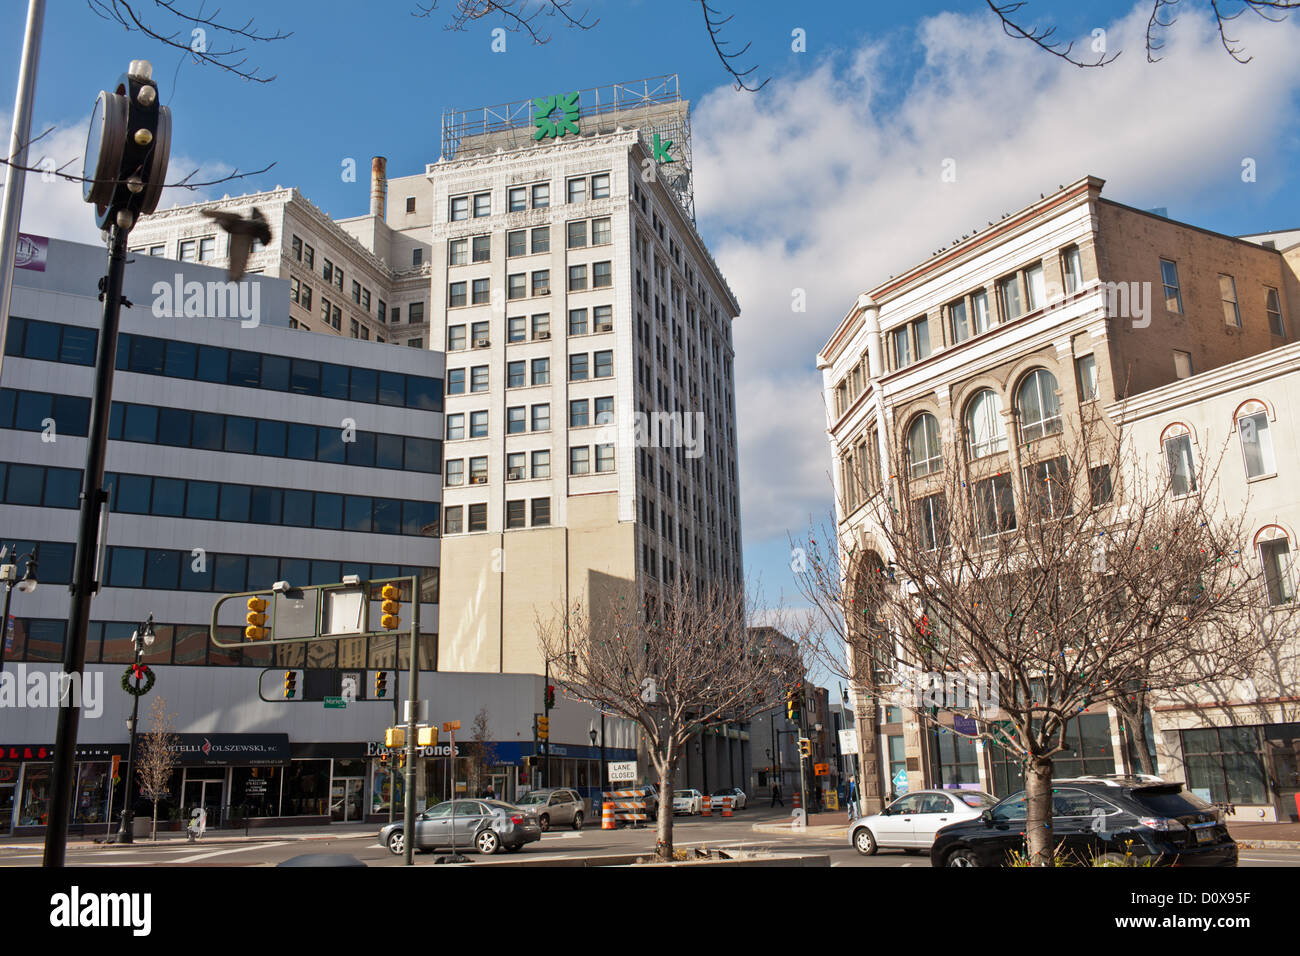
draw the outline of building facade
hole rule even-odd
[[[997,511],[991,521],[1012,521],[1025,503],[1014,500],[1008,474],[1048,469],[1055,436],[1100,408],[1268,354],[1286,345],[1300,300],[1295,251],[1218,234],[1103,199],[1103,181],[1089,176],[1040,199],[862,295],[817,358],[823,376],[841,542],[872,546],[871,497],[883,491],[916,508],[938,492],[944,456],[954,455]],[[924,785],[978,786],[1000,794],[1019,788],[1020,771],[1004,754],[943,727],[922,731],[907,710],[855,698],[860,736],[883,774],[863,788],[868,798]],[[1121,770],[1124,760],[1119,721],[1101,708],[1089,708],[1071,723],[1071,750],[1057,757],[1058,774]],[[1096,461],[1089,473],[1095,487],[1110,487],[1109,462]]]

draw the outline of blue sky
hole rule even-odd
[[[695,108],[693,128],[699,225],[745,310],[735,329],[746,567],[773,598],[792,595],[786,531],[800,534],[830,511],[829,462],[814,356],[857,295],[978,225],[1090,172],[1107,180],[1106,196],[1146,208],[1164,205],[1172,217],[1231,234],[1300,226],[1300,57],[1300,16],[1276,26],[1245,17],[1232,26],[1255,60],[1240,66],[1223,53],[1200,0],[1184,0],[1180,22],[1168,32],[1164,63],[1148,65],[1141,42],[1148,11],[1141,1],[1032,2],[1027,8],[1086,45],[1099,27],[1122,56],[1103,70],[1080,70],[1005,36],[981,0],[790,3],[786,0],[713,0],[734,18],[724,35],[752,45],[742,62],[772,82],[756,96],[731,90],[691,0],[591,0],[589,32],[544,23],[553,39],[542,47],[509,33],[505,54],[490,51],[492,20],[460,33],[443,30],[444,15],[415,20],[408,0],[370,3],[225,0],[224,15],[294,32],[289,40],[250,45],[248,59],[277,80],[259,85],[198,64],[93,15],[82,0],[50,0],[36,104],[36,130],[59,126],[44,142],[60,163],[81,153],[86,118],[97,91],[115,80],[131,57],[149,58],[174,117],[173,174],[201,165],[203,174],[278,164],[269,174],[218,189],[235,193],[293,184],[336,218],[366,211],[368,157],[386,154],[391,175],[409,175],[437,157],[441,109],[491,104],[675,71]],[[76,186],[29,183],[24,229],[90,240],[96,235]],[[9,0],[0,11],[0,118],[7,133],[26,3]],[[940,186],[938,165],[950,156],[958,161],[958,183]],[[808,311],[793,314],[789,304],[795,289],[807,292]],[[340,163],[356,159],[359,181],[343,183]],[[1243,158],[1256,161],[1256,182],[1241,179]],[[806,53],[790,48],[794,29],[807,33]]]

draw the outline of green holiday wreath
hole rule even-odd
[[[156,680],[156,675],[146,664],[129,666],[124,672],[121,679],[121,686],[124,691],[134,696],[141,697],[150,692]],[[143,684],[138,687],[132,683],[132,679],[143,679]]]

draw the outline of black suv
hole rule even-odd
[[[1238,850],[1218,811],[1195,795],[1185,791],[1181,783],[1171,783],[1147,776],[1097,776],[1053,781],[1053,842],[1067,858],[1084,863],[1096,858],[1112,861],[1152,861],[1157,865],[1202,866],[1237,866]],[[978,819],[954,823],[939,830],[931,849],[931,866],[1006,866],[1013,852],[1025,853],[1025,793],[1021,791],[1002,800]]]

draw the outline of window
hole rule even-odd
[[[187,262],[191,262],[195,261],[196,247],[196,240],[182,240],[179,245],[179,255],[180,261]]]
[[[481,532],[487,530],[487,507],[485,503],[471,504],[468,508],[468,531],[473,532]]]
[[[1055,376],[1045,369],[1039,368],[1024,379],[1017,393],[1016,405],[1020,423],[1021,442],[1026,443],[1062,431],[1061,413]]]
[[[550,454],[549,450],[536,450],[531,453],[531,477],[535,479],[550,477]]]
[[[974,326],[973,330],[976,335],[984,333],[992,327],[992,316],[988,304],[987,292],[981,290],[971,296]]]
[[[515,529],[525,527],[525,519],[526,515],[525,506],[525,501],[521,499],[519,500],[508,500],[506,503],[506,529]]]
[[[590,449],[586,446],[574,447],[570,449],[570,464],[569,471],[570,475],[584,475],[590,473]]]
[[[1262,410],[1238,416],[1237,423],[1248,478],[1256,478],[1277,473],[1267,411]],[[1250,403],[1254,407],[1258,407],[1257,403]]]
[[[895,369],[901,369],[911,364],[910,330],[907,325],[894,330],[890,334]]]
[[[311,245],[304,244],[303,258],[303,262],[306,268],[310,269],[314,268],[314,249]]]
[[[567,236],[566,245],[568,249],[582,248],[587,245],[587,222],[583,220],[568,222],[566,228]]]
[[[448,351],[464,350],[466,347],[466,329],[465,325],[448,326]]]
[[[513,187],[508,190],[508,211],[513,212],[522,211],[527,208],[527,187]]]
[[[950,331],[953,343],[957,344],[969,338],[971,334],[968,321],[966,303],[964,298],[951,303],[947,307]]]
[[[1160,263],[1166,311],[1182,315],[1183,309],[1178,271],[1176,263],[1162,258]]]
[[[550,225],[534,227],[531,231],[531,252],[535,254],[548,252],[550,248],[549,240],[550,238]]]
[[[1193,374],[1192,355],[1188,352],[1174,349],[1173,353],[1176,378],[1181,379],[1189,377]]]
[[[463,413],[456,413],[446,415],[447,440],[458,440],[464,438],[464,421],[465,417]]]
[[[458,307],[467,305],[467,283],[463,281],[450,283],[448,289],[448,303],[449,307]]]
[[[488,217],[491,213],[491,202],[490,193],[480,193],[473,196],[473,217],[478,218]]]
[[[549,403],[541,403],[532,406],[532,431],[545,431],[550,429]]]
[[[531,378],[533,386],[550,384],[549,358],[536,358],[531,361]]]
[[[538,296],[549,295],[549,270],[540,270],[532,272],[532,296]]]
[[[322,274],[324,279],[327,283],[331,283],[333,280],[334,268],[332,261],[324,257]]]
[[[549,339],[550,334],[549,321],[549,313],[537,314],[532,316],[532,338],[535,340],[542,340]]]
[[[580,335],[587,334],[588,330],[588,313],[586,309],[571,309],[569,312],[569,335]]]
[[[484,365],[471,368],[471,383],[470,388],[471,392],[483,392],[488,390],[489,384],[489,370],[488,366]]]
[[[1272,802],[1268,784],[1268,777],[1257,726],[1185,730],[1181,732],[1187,776],[1187,790],[1194,794],[1209,795],[1211,801],[1238,804],[1268,804]],[[1183,807],[1178,812],[1187,812]]]
[[[1061,260],[1065,291],[1068,296],[1076,291],[1082,286],[1082,271],[1080,251],[1077,246],[1070,246],[1061,253]]]
[[[595,446],[596,458],[596,471],[599,473],[613,472],[615,469],[614,444],[599,444]]]
[[[446,387],[448,395],[465,394],[465,368],[447,370],[446,379]]]
[[[1225,324],[1241,328],[1241,319],[1238,305],[1234,279],[1231,275],[1220,274],[1218,278],[1225,319]]]
[[[214,237],[204,237],[199,240],[199,249],[198,258],[200,262],[210,261],[215,257],[216,241]],[[341,281],[338,287],[342,288]]]
[[[586,191],[587,183],[585,178],[576,178],[568,180],[567,187],[567,199],[569,203],[577,203],[586,201]]]
[[[1266,287],[1266,309],[1269,329],[1272,335],[1285,338],[1285,328],[1282,317],[1279,293],[1276,288]]]
[[[1027,297],[1027,311],[1034,311],[1043,307],[1046,303],[1046,288],[1043,268],[1041,263],[1029,268],[1024,272]]]
[[[410,214],[416,212],[416,201],[415,197],[407,197],[405,207],[406,213]]]
[[[1063,456],[1027,465],[1024,470],[1029,513],[1035,519],[1068,515],[1072,513],[1072,498],[1066,461]]]
[[[510,274],[507,280],[507,299],[512,300],[521,299],[527,296],[526,273]]]
[[[418,246],[412,249],[412,267],[418,267],[422,265],[423,261],[423,248]]]
[[[932,551],[948,544],[947,516],[944,496],[940,493],[921,498],[913,502],[914,529],[917,546],[924,551]]]
[[[488,469],[486,456],[469,458],[469,484],[485,484],[487,480]]]
[[[597,378],[613,377],[613,354],[612,350],[594,352],[594,377]]]
[[[1005,428],[998,395],[990,389],[984,389],[977,393],[967,407],[965,418],[965,425],[969,449],[971,456],[977,458],[1005,450],[1006,444]]]
[[[599,174],[592,177],[591,184],[591,195],[593,199],[599,199],[608,198],[610,187],[610,179],[609,174]]]
[[[1017,528],[1011,477],[1005,473],[977,482],[974,487],[975,518],[978,534],[982,537],[988,537]]]
[[[614,413],[613,396],[595,398],[594,410],[595,414],[594,422],[599,425],[606,425],[614,422]]]
[[[570,381],[580,381],[588,379],[588,356],[585,352],[569,356],[569,373],[568,377]]]
[[[938,421],[935,416],[927,413],[917,417],[909,428],[907,441],[911,478],[917,478],[938,471],[942,465],[942,454]]]
[[[413,302],[408,305],[408,324],[418,324],[424,321],[424,302]]]
[[[591,244],[594,246],[603,245],[612,243],[612,227],[610,218],[599,218],[591,221]]]
[[[534,527],[550,525],[550,500],[547,498],[538,498],[531,501],[532,518],[531,523]]]
[[[445,464],[445,483],[449,486],[458,486],[464,483],[464,459],[455,459],[453,460],[447,460]]]
[[[508,318],[508,342],[522,342],[526,340],[526,319],[522,316],[518,316]]]
[[[585,399],[570,400],[569,428],[582,427],[590,425],[589,405],[589,401]]]
[[[568,270],[568,289],[570,292],[586,290],[587,286],[587,269],[586,265],[571,265]]]
[[[476,438],[487,437],[488,433],[488,410],[470,412],[470,438]]]
[[[1181,497],[1197,491],[1194,459],[1192,453],[1191,435],[1184,433],[1165,439],[1163,443],[1171,484],[1171,491],[1174,497]]]
[[[361,300],[361,288],[360,284],[357,280],[353,280],[351,292],[354,303],[360,304]]]
[[[1289,543],[1285,537],[1276,537],[1270,540],[1261,541],[1259,545],[1260,562],[1263,568],[1269,606],[1276,606],[1293,602],[1295,598],[1295,588],[1290,558]]]
[[[515,406],[507,408],[507,434],[521,434],[526,432],[526,406]]]
[[[998,280],[996,285],[1001,313],[1004,321],[1009,321],[1017,318],[1024,313],[1020,293],[1019,276],[1014,274]]]
[[[549,207],[549,183],[534,184],[531,189],[532,208],[544,208]]]
[[[593,328],[593,332],[607,332],[612,330],[612,306],[606,305],[594,307],[592,312]]]
[[[488,304],[490,300],[490,280],[486,278],[472,280],[472,304],[479,305]],[[411,315],[410,321],[416,321],[415,315]]]
[[[592,271],[592,288],[606,288],[612,286],[612,263],[609,261],[593,262]]]
[[[1075,362],[1079,396],[1081,401],[1090,401],[1097,398],[1097,374],[1095,356],[1090,354],[1077,358]]]
[[[444,533],[449,534],[454,534],[463,532],[464,528],[463,523],[463,507],[458,505],[444,508]]]
[[[510,258],[522,256],[527,254],[527,231],[522,229],[507,232],[507,257]]]
[[[1096,508],[1108,503],[1113,499],[1113,488],[1110,463],[1092,467],[1089,471],[1089,483],[1091,507]]]
[[[472,237],[472,261],[476,263],[490,261],[490,236],[486,235]]]

